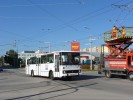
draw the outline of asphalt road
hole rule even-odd
[[[118,78],[120,77],[108,79],[103,76],[105,75],[98,75],[97,72],[83,72],[81,76],[72,78],[72,80],[63,80],[59,79],[51,80],[47,78],[43,77],[31,77],[24,74],[24,70],[22,69],[7,69],[2,72],[0,72],[0,100],[133,100],[133,82],[126,79]]]

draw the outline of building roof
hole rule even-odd
[[[24,51],[21,53],[35,53],[35,51]]]

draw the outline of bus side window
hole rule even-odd
[[[32,59],[31,57],[29,63],[32,64],[36,64],[37,62],[37,58],[36,57],[32,57]]]
[[[50,63],[53,63],[53,61],[54,60],[50,59]]]
[[[47,57],[48,56],[45,55],[41,56],[41,63],[44,64],[42,63],[47,63]]]
[[[48,62],[49,63],[53,63],[54,55],[52,54],[48,55],[47,54]]]

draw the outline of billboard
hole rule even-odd
[[[80,51],[80,43],[78,42],[71,42],[71,51]]]

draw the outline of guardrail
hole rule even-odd
[[[116,37],[111,37],[112,35],[112,31],[107,31],[109,32],[105,32],[104,35],[104,41],[114,38],[121,37],[123,37],[120,31],[119,30],[116,34]],[[124,28],[126,32],[126,33],[125,37],[130,36],[128,37],[133,36],[133,27],[126,27]],[[121,30],[121,28],[118,29]]]

